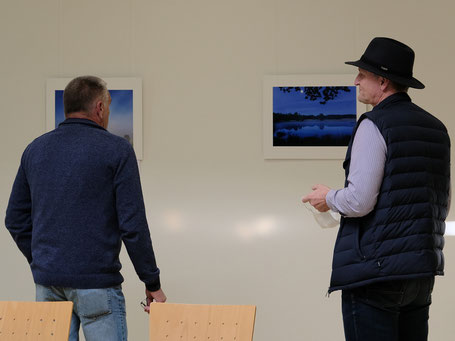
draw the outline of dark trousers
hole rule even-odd
[[[342,305],[343,319],[346,341],[426,341],[428,336],[428,327],[429,309],[434,282],[434,277],[417,279],[394,281],[378,283],[351,290],[343,290],[342,295]]]

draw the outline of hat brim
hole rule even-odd
[[[409,78],[396,75],[390,73],[380,69],[365,62],[361,60],[356,61],[349,61],[344,63],[346,64],[356,66],[360,68],[368,71],[391,80],[395,82],[412,88],[421,89],[425,88],[425,85],[415,78],[413,77]]]

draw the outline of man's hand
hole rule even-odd
[[[330,189],[330,188],[326,186],[321,184],[317,184],[312,187],[312,192],[302,198],[302,202],[304,203],[308,202],[319,211],[321,212],[325,212],[329,210],[330,209],[327,205],[326,200],[326,196]]]
[[[155,302],[162,303],[166,302],[167,298],[162,289],[160,289],[156,291],[151,292],[146,289],[145,291],[147,299],[146,298],[147,305],[144,307],[144,311],[148,313],[150,312],[150,307],[149,307],[151,302]]]

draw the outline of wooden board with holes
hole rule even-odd
[[[253,341],[253,336],[256,308],[255,306],[241,305],[202,305],[162,303],[152,303],[150,307],[150,341],[198,341],[202,340],[209,341]]]
[[[7,301],[2,301],[0,304],[0,340],[17,341],[43,341],[52,340],[59,341],[68,339],[71,320],[73,302],[29,302]]]

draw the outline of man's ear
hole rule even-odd
[[[388,89],[390,84],[390,80],[386,78],[382,77],[380,77],[380,87],[382,91],[384,91]]]
[[[100,100],[96,102],[95,108],[95,112],[96,116],[100,119],[103,120],[104,114],[104,105],[103,101]]]

